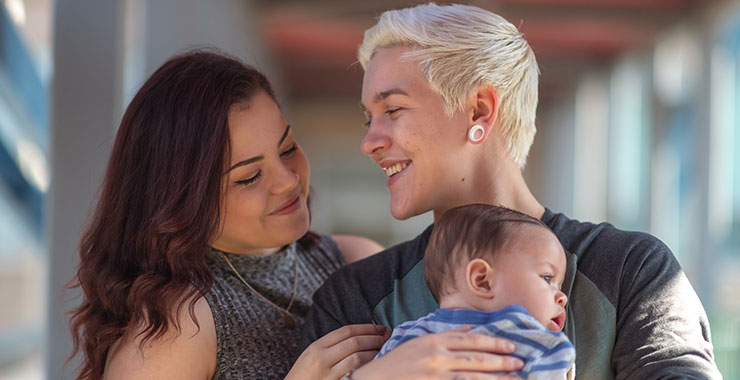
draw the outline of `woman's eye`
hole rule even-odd
[[[279,155],[282,157],[288,157],[298,149],[297,144],[293,144],[289,149]]]
[[[402,110],[400,109],[402,108],[392,108],[394,109],[390,109],[386,111],[387,116],[388,115],[392,115],[398,111]]]
[[[245,187],[257,181],[262,175],[261,171],[255,175],[249,178],[235,182],[236,184],[241,185]]]
[[[553,276],[551,275],[542,275],[543,280],[549,284],[551,283],[552,279]]]

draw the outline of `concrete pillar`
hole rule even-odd
[[[215,2],[198,0],[127,0],[127,11],[125,46],[127,65],[125,75],[125,100],[130,99],[143,81],[171,56],[195,48],[214,48],[219,51],[226,53],[254,66],[269,77],[278,90],[280,81],[275,76],[257,30],[257,16],[251,0],[220,0]]]
[[[54,12],[54,68],[50,101],[52,111],[50,137],[51,186],[48,194],[47,213],[48,251],[50,256],[47,325],[47,339],[45,361],[45,371],[48,379],[73,379],[79,361],[74,361],[65,366],[65,362],[71,353],[71,339],[66,312],[79,303],[78,292],[63,291],[64,286],[73,278],[78,261],[77,248],[81,231],[87,220],[91,204],[98,190],[112,143],[112,138],[120,111],[120,33],[123,15],[118,2],[90,0],[57,0]]]

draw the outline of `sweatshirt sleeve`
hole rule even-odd
[[[623,268],[617,307],[617,331],[612,360],[617,379],[722,379],[715,364],[708,320],[699,298],[670,250],[656,238],[646,234],[640,234],[641,238],[632,241]]]
[[[410,273],[421,260],[432,226],[429,226],[424,232],[412,240],[390,247],[384,251],[348,265],[334,272],[314,294],[312,307],[307,316],[302,341],[303,349],[326,334],[344,325],[373,323],[382,324],[391,329],[393,325],[376,316],[375,309],[382,300],[394,294],[397,284],[402,283],[406,275]],[[432,299],[434,305],[420,303],[419,299],[413,298],[419,292],[407,292],[398,300],[401,311],[409,309],[421,315],[415,315],[402,321],[413,319],[425,315],[437,306]],[[409,285],[418,291],[421,286],[428,293],[422,278],[420,282],[413,282]],[[393,316],[400,311],[393,309],[386,313]]]
[[[362,273],[364,265],[356,265],[362,262],[358,262],[342,268],[330,276],[327,280],[313,295],[313,304],[306,318],[301,343],[301,352],[312,343],[330,332],[345,325],[363,323],[372,323],[372,312],[367,295],[363,293],[358,280],[354,278],[358,273]]]

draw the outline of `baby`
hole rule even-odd
[[[524,369],[513,374],[525,379],[574,379],[575,348],[562,331],[565,322],[567,297],[561,290],[566,268],[566,257],[558,238],[539,219],[502,207],[478,204],[455,207],[446,212],[435,225],[424,258],[425,281],[441,307],[427,316],[398,325],[379,353],[378,357],[406,341],[421,335],[469,326],[474,327],[470,332],[492,335],[508,339],[517,347],[513,355],[525,362]]]

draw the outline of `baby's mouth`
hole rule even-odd
[[[555,317],[550,320],[555,324],[558,329],[558,331],[562,331],[566,317],[566,315],[564,311],[563,312],[559,314]]]

